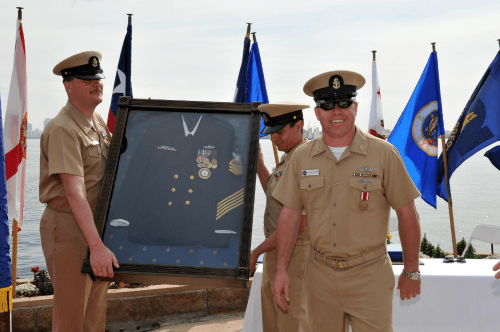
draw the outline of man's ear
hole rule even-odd
[[[72,86],[71,81],[66,81],[62,84],[64,84],[65,89],[68,94],[70,94],[71,91],[72,93]]]

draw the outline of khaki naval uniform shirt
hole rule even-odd
[[[64,173],[84,177],[86,192],[86,197],[93,212],[95,211],[111,139],[111,135],[102,117],[95,111],[92,116],[93,125],[68,101],[56,117],[49,122],[40,139],[41,150],[40,163],[40,175],[39,194],[41,203],[46,203],[52,208],[60,211],[71,212],[67,198],[59,174]]]
[[[326,256],[349,257],[368,251],[386,243],[390,208],[397,210],[420,196],[419,192],[407,172],[404,164],[396,148],[387,142],[366,134],[356,127],[355,137],[338,161],[320,136],[294,154],[282,179],[273,193],[273,197],[289,208],[299,212],[305,209],[308,219],[311,243],[314,249]],[[364,192],[369,193],[367,209],[363,211],[359,206],[363,201],[360,195]],[[366,177],[353,174],[358,173]]]
[[[309,238],[308,223],[306,223],[304,231],[298,235],[290,260],[287,270],[288,275],[290,279],[290,291],[291,295],[294,300],[290,302],[289,310],[286,314],[280,309],[275,304],[272,292],[276,270],[277,251],[275,249],[265,253],[264,260],[264,267],[261,292],[261,296],[263,327],[265,332],[308,332],[305,290],[305,280],[304,275],[306,263],[309,253]],[[279,218],[283,205],[278,201],[272,197],[272,193],[280,182],[287,166],[294,153],[309,141],[305,139],[283,156],[280,161],[276,166],[268,180],[266,195],[266,206],[264,218],[264,231],[266,239],[276,230]]]
[[[104,331],[106,324],[107,282],[93,282],[89,276],[80,272],[88,247],[87,243],[73,215],[60,177],[61,173],[81,176],[84,180],[87,200],[94,214],[103,177],[111,136],[106,125],[100,115],[94,111],[92,118],[93,125],[68,101],[55,118],[51,120],[44,130],[40,140],[41,147],[40,158],[40,178],[39,191],[40,201],[48,205],[40,221],[40,232],[42,247],[50,276],[54,289],[54,306],[52,331],[57,332],[73,331],[77,332],[90,331]]]
[[[309,141],[305,139],[293,148],[287,154],[282,156],[280,162],[276,166],[268,180],[266,195],[266,206],[264,220],[264,231],[266,239],[274,232],[277,230],[277,225],[283,205],[277,200],[272,197],[272,194],[283,176],[284,172],[289,161],[295,150]],[[298,239],[309,239],[309,233],[307,224],[306,222],[306,227],[302,233],[298,234]]]

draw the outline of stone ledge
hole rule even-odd
[[[132,288],[112,289],[108,290],[107,327],[109,331],[119,331],[118,326],[140,326],[144,328],[159,321],[179,322],[186,319],[204,317],[214,314],[229,314],[240,313],[245,310],[249,295],[252,279],[247,284],[249,288],[217,288],[171,285],[153,285],[146,288],[130,289]],[[12,313],[13,331],[49,331],[52,323],[52,315],[53,295],[25,298],[13,299],[13,308]]]

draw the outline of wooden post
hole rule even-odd
[[[452,238],[452,242],[454,258],[457,259],[458,255],[457,250],[456,238],[454,222],[453,211],[451,201],[450,190],[450,186],[448,180],[448,166],[446,150],[445,134],[441,135],[441,136],[444,167],[446,184],[448,201],[449,214],[450,218],[450,225]],[[435,46],[435,41],[432,44],[433,53],[436,51]]]
[[[13,219],[12,232],[13,238],[12,259],[12,268],[11,266],[12,274],[12,284],[13,298],[17,297],[16,296],[16,290],[17,268],[17,258],[18,236],[18,221],[15,219]]]
[[[448,202],[449,213],[450,219],[450,225],[452,238],[453,252],[455,260],[458,257],[456,239],[455,228],[454,223],[453,210],[451,202],[450,192],[450,188],[448,180],[448,167],[446,149],[445,137],[444,133],[442,136],[441,134],[442,143],[443,157],[446,183]]]
[[[274,154],[276,165],[279,163],[279,159],[278,155],[277,148],[274,142],[272,143]]]

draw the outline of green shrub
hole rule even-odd
[[[447,256],[442,248],[440,248],[439,243],[436,248],[433,250],[433,254],[432,257],[435,258],[444,258]]]
[[[38,295],[52,295],[53,293],[53,287],[50,281],[50,280],[49,276],[46,270],[40,270],[34,274],[34,279],[33,283],[38,289]]]

